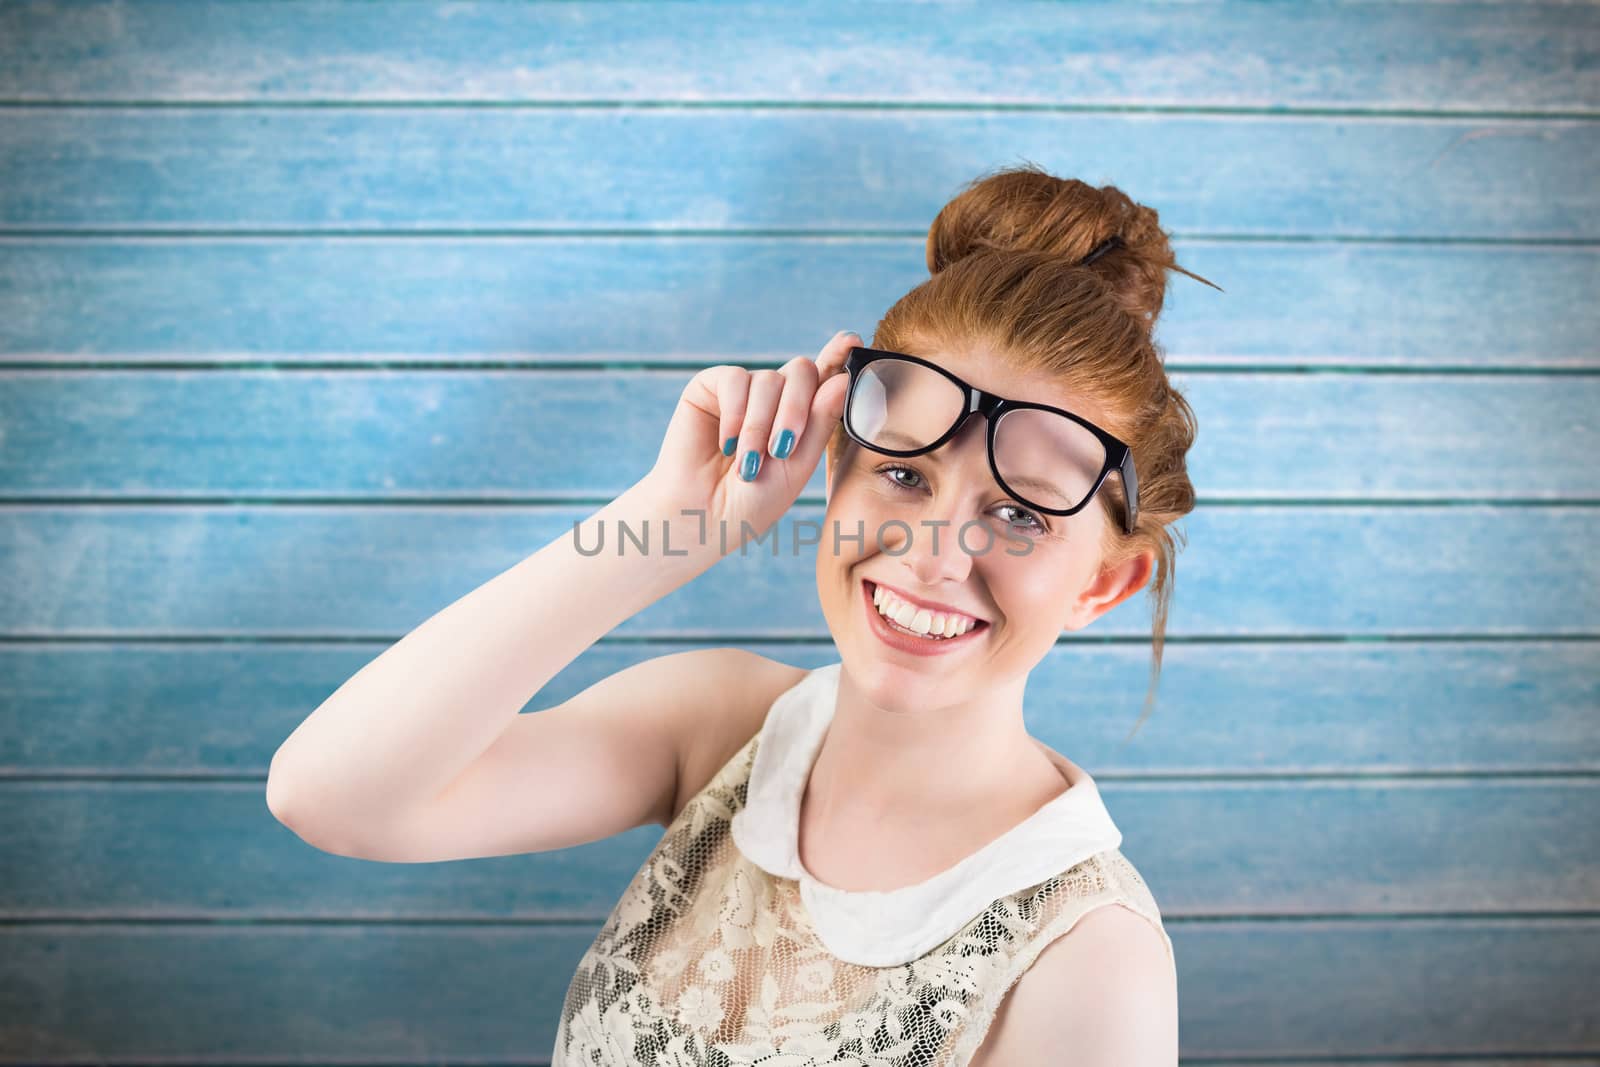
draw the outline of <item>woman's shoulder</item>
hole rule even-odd
[[[1063,1045],[1083,1045],[1089,1035],[1118,1053],[1106,1062],[1134,1064],[1176,1064],[1177,986],[1174,952],[1152,892],[1133,864],[1115,847],[1087,858],[1052,880],[1059,907],[1013,960],[1011,973],[1015,976],[971,1064],[975,1067],[992,1067],[1011,1062],[1038,1062]]]
[[[1042,944],[1051,945],[1090,917],[1106,910],[1105,905],[1121,905],[1118,916],[1099,915],[1095,924],[1117,923],[1128,935],[1149,939],[1153,933],[1171,957],[1171,944],[1163,922],[1161,910],[1152,889],[1136,867],[1117,846],[1094,854],[1055,876],[1053,890],[1061,899],[1051,918],[1040,931]]]
[[[721,694],[714,707],[703,709],[693,722],[686,723],[680,740],[681,766],[679,785],[669,823],[677,818],[678,814],[743,747],[759,732],[774,701],[808,674],[811,669],[799,667],[737,647],[719,648],[705,668],[717,672],[714,689]]]
[[[1050,942],[1007,993],[972,1064],[981,1067],[1017,1062],[1045,1062],[1060,1047],[1095,1047],[1100,1053],[1095,1061],[1133,1065],[1177,1064],[1178,1008],[1176,968],[1163,930],[1153,930],[1147,917],[1117,901],[1096,906],[1074,922],[1067,933]]]

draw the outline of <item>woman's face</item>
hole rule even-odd
[[[980,697],[997,682],[1022,677],[1044,657],[1062,631],[1081,628],[1139,587],[1123,589],[1126,567],[1116,576],[1099,576],[1104,515],[1098,500],[1071,517],[1047,515],[1023,505],[996,484],[986,456],[986,418],[975,414],[939,450],[914,457],[892,457],[848,442],[828,485],[828,502],[816,567],[819,595],[826,621],[850,675],[881,708],[947,706]],[[870,588],[879,583],[921,601],[948,606],[987,623],[938,654],[922,655],[901,648],[881,634]],[[1103,413],[1091,409],[1047,375],[1022,372],[976,354],[941,353],[928,358],[976,386],[1007,397],[1059,406],[1104,427]]]

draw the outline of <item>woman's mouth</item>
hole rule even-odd
[[[869,627],[883,642],[895,649],[916,655],[934,655],[945,654],[972,644],[989,629],[990,623],[979,619],[967,630],[954,636],[924,635],[884,616],[875,602],[876,583],[863,578],[861,585],[864,606],[869,618]],[[931,620],[922,621],[938,622],[935,615]]]

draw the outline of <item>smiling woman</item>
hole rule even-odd
[[[1151,335],[1172,255],[1154,214],[1121,194],[1024,168],[981,179],[942,211],[927,239],[931,279],[893,306],[878,326],[875,349],[839,342],[819,360],[815,393],[803,374],[749,386],[723,436],[756,419],[761,438],[787,428],[807,449],[830,423],[825,534],[815,560],[818,595],[841,662],[784,678],[777,694],[711,745],[717,759],[689,776],[684,807],[587,955],[565,998],[556,1064],[627,1055],[697,1065],[793,1052],[792,1063],[1168,1066],[1178,1062],[1176,961],[1153,894],[1119,850],[1122,838],[1087,771],[1027,735],[1021,709],[1026,678],[1064,631],[1079,630],[1157,578],[1156,669],[1174,548],[1167,527],[1194,506],[1184,458],[1196,432],[1191,412],[1170,384]],[[811,465],[788,463],[768,476],[780,499],[805,482]]]
[[[1150,337],[1173,254],[1153,212],[1121,194],[1023,168],[980,179],[942,210],[927,238],[931,278],[901,299],[880,321],[875,349],[849,331],[775,371],[711,366],[686,383],[648,476],[562,537],[428,620],[338,689],[279,749],[268,785],[271,809],[308,840],[341,854],[416,862],[568,847],[654,821],[667,828],[580,961],[563,1001],[551,1064],[687,1065],[846,1063],[910,1067],[974,1064],[1166,1067],[1176,1063],[1176,959],[1153,893],[1120,850],[1122,837],[1087,770],[1028,735],[1022,712],[1026,680],[1062,634],[1085,627],[1156,579],[1156,669],[1174,546],[1167,528],[1194,506],[1184,461],[1196,428]],[[604,634],[776,524],[809,481],[826,453],[827,532],[817,543],[816,592],[840,659],[809,671],[734,648],[661,655],[607,677],[558,707],[519,716],[520,705]],[[584,552],[594,526],[662,523],[674,553]]]

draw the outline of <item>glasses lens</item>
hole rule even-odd
[[[845,416],[849,430],[869,445],[892,450],[909,450],[929,445],[950,428],[964,409],[965,399],[963,392],[957,385],[936,371],[909,361],[896,359],[878,359],[860,369]]]
[[[1078,422],[1058,414],[1035,409],[1015,409],[1004,413],[995,428],[995,462],[1000,479],[1023,503],[1045,508],[1070,509],[1086,499],[1104,466],[1107,452],[1098,437]]]

